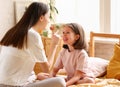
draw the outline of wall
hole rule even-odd
[[[10,27],[14,25],[14,5],[12,0],[0,0],[0,41],[1,39],[5,33]]]

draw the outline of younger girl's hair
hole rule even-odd
[[[66,26],[72,29],[72,30],[75,34],[80,36],[78,40],[73,44],[74,49],[81,49],[79,50],[83,49],[87,50],[87,46],[88,46],[85,35],[85,33],[82,26],[80,24],[74,23],[68,23],[63,26]],[[67,45],[65,44],[64,43],[63,48],[68,49],[69,49]]]
[[[33,2],[27,9],[20,21],[13,27],[7,32],[0,42],[0,45],[8,46],[10,45],[14,47],[16,47],[20,49],[24,48],[25,46],[27,49],[27,35],[28,31],[32,26],[36,24],[39,19],[39,17],[44,16],[49,10],[48,6],[46,4],[39,2]]]

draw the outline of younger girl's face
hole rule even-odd
[[[69,27],[67,26],[66,25],[63,29],[63,37],[62,35],[64,43],[64,44],[71,45],[72,46],[76,41],[77,40],[79,39],[79,35],[76,35],[73,30]]]

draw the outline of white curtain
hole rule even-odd
[[[111,0],[111,31],[112,33],[116,33],[120,34],[120,0]]]

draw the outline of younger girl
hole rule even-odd
[[[94,77],[92,71],[91,71],[89,66],[88,63],[88,58],[89,58],[87,53],[86,51],[87,47],[87,43],[85,38],[85,34],[83,29],[82,26],[81,26],[76,23],[68,23],[70,24],[66,24],[63,29],[63,41],[64,43],[63,48],[60,53],[57,59],[51,74],[52,77],[55,77],[58,71],[64,67],[67,73],[66,83],[67,81],[66,86],[67,86],[71,85],[75,83],[94,83],[95,81],[94,82]]]

